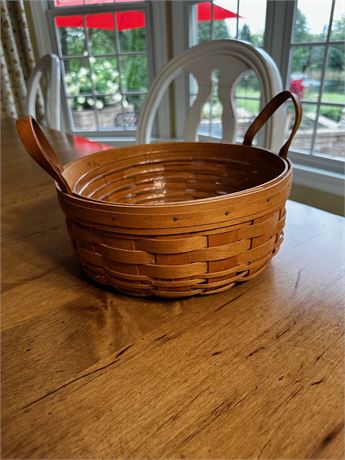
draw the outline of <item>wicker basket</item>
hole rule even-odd
[[[77,255],[87,274],[97,282],[116,287],[119,291],[138,296],[182,297],[198,294],[214,294],[228,289],[238,282],[249,280],[261,273],[282,242],[285,219],[285,204],[290,192],[292,172],[287,156],[289,146],[301,120],[301,106],[296,96],[285,90],[272,99],[250,126],[244,138],[243,145],[187,142],[152,144],[113,149],[89,155],[63,166],[37,124],[30,116],[17,121],[17,131],[27,151],[56,181],[59,202],[66,216],[67,226]],[[277,155],[267,150],[251,146],[253,137],[272,114],[288,98],[292,99],[296,113],[294,125],[289,138]]]

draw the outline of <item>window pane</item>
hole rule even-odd
[[[89,131],[96,130],[97,126],[94,107],[95,103],[92,97],[77,97],[68,99],[68,103],[72,118],[73,124],[73,129],[79,131]]]
[[[235,89],[236,107],[237,107],[238,127],[237,140],[242,141],[245,132],[250,123],[259,112],[261,92],[259,82],[256,75],[253,71],[248,71],[243,74]]]
[[[194,34],[195,38],[192,43],[194,45],[195,44],[206,42],[210,40],[211,40],[211,21],[204,21],[200,22],[198,21],[195,25],[196,30]]]
[[[232,38],[236,38],[237,33],[238,11],[238,4],[237,0],[220,0],[222,1],[214,0],[213,11],[212,17],[214,22],[213,27],[213,39]]]
[[[200,2],[192,6],[190,10],[191,23],[190,38],[190,46],[208,41],[212,39],[220,39],[233,38],[236,36],[237,24],[237,1],[233,0],[222,0],[224,1],[204,2]]]
[[[345,9],[344,2],[341,0],[337,0],[335,4],[335,7],[333,17],[332,26],[331,39],[332,41],[339,40],[344,40],[345,36]]]
[[[94,55],[105,54],[115,54],[116,51],[115,46],[115,39],[114,28],[115,24],[114,17],[113,13],[103,13],[101,14],[94,14],[86,16],[86,22],[88,26],[88,33],[91,53]]]
[[[92,93],[92,83],[89,68],[88,60],[86,59],[78,60],[80,59],[69,59],[64,61],[64,65],[65,77],[64,79],[66,87],[66,91],[68,96],[76,96],[80,95],[84,93]]]
[[[320,0],[316,2],[308,0],[298,0],[295,23],[293,38],[294,43],[314,42],[325,41],[327,36],[332,2],[329,0]]]
[[[256,75],[254,71],[248,71],[244,73],[236,87],[235,92],[235,97],[254,97],[260,99],[260,87],[259,82]]]
[[[132,51],[142,51],[146,49],[146,31],[144,27],[135,27],[137,28],[125,29],[121,30],[119,27],[119,34],[120,50],[121,52]],[[144,12],[138,11],[135,11],[130,13],[136,13],[139,15],[143,15],[139,17],[143,19],[145,25],[145,19]],[[117,19],[117,25],[119,22]]]
[[[231,0],[217,1],[217,0],[213,2],[212,15],[213,22],[212,39],[218,39],[235,38],[237,29],[237,0]]]
[[[238,29],[238,38],[244,40],[248,41],[252,43],[257,46],[262,46],[263,42],[265,26],[266,14],[266,0],[250,0],[252,1],[244,0],[239,1],[239,16],[240,14]]]
[[[317,131],[315,141],[314,154],[325,154],[333,156],[339,156],[344,158],[345,154],[345,111],[340,107],[321,105],[317,126]]]
[[[303,114],[302,121],[300,127],[295,136],[292,143],[292,149],[296,149],[308,154],[310,153],[312,144],[312,140],[314,132],[314,127],[316,115],[316,104],[307,104],[303,103]],[[290,132],[293,124],[295,113],[294,109],[292,104],[288,104],[287,113],[286,134],[285,138],[287,139],[288,135]]]
[[[148,81],[147,60],[146,56],[142,55],[126,55],[120,57],[121,72],[122,82],[123,88],[125,92],[130,91],[140,92],[141,91],[147,91],[148,87]]]
[[[92,77],[95,93],[104,94],[115,94],[119,89],[119,73],[117,69],[116,58],[96,58],[92,57],[90,59],[92,71]]]
[[[195,4],[190,7],[190,36],[190,46],[193,46],[199,43],[205,42],[211,39],[211,18],[212,14],[210,12],[201,19],[198,15],[198,12],[200,8],[199,4]],[[201,2],[204,4],[203,8],[207,8],[211,9],[211,2]]]
[[[87,55],[87,51],[86,47],[83,16],[63,16],[55,18],[55,22],[59,36],[59,40],[61,48],[62,55],[66,56],[83,55]]]
[[[344,62],[345,58],[344,47],[343,45],[330,45],[328,52],[328,56],[322,98],[322,102],[328,102],[341,103],[345,104],[345,69]]]
[[[293,49],[292,60],[292,68],[290,76],[290,88],[296,92],[302,99],[310,101],[317,101],[319,94],[321,83],[321,74],[325,50],[323,46],[316,46],[314,47],[307,46],[303,47],[296,47]]]
[[[242,142],[245,133],[248,127],[251,122],[259,112],[260,108],[260,99],[256,99],[236,98],[236,108],[238,123],[237,141]]]

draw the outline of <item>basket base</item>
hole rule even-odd
[[[147,284],[141,289],[137,287],[133,288],[126,288],[119,285],[120,280],[109,279],[109,276],[95,272],[86,265],[82,263],[86,275],[99,285],[105,288],[113,288],[117,291],[123,294],[136,297],[156,297],[168,299],[187,298],[196,295],[201,295],[201,296],[217,294],[228,290],[236,285],[253,279],[260,275],[266,268],[270,261],[268,260],[259,268],[253,273],[249,274],[249,271],[243,273],[229,278],[228,282],[217,288],[208,288],[206,283],[203,289],[199,287],[193,290],[183,290],[179,291],[175,288],[172,290],[161,289],[153,283],[149,287]],[[236,278],[236,281],[231,281]]]

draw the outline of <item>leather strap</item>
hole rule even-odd
[[[300,125],[302,117],[302,107],[298,97],[289,91],[285,90],[277,94],[262,110],[250,125],[247,130],[244,137],[243,145],[251,146],[254,137],[272,115],[287,99],[291,98],[294,105],[295,113],[295,117],[294,124],[289,137],[285,144],[281,148],[279,152],[279,156],[286,159],[288,155],[288,149]]]
[[[64,192],[71,195],[72,191],[66,180],[62,174],[63,170],[63,166],[60,159],[51,146],[38,124],[32,116],[29,115],[16,121],[16,126],[18,134],[26,150],[35,161],[56,181]]]

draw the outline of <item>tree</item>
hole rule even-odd
[[[200,43],[211,40],[211,23],[208,21],[199,21],[197,28],[198,39],[198,43]],[[230,38],[228,30],[226,25],[224,21],[213,21],[213,39],[223,39]]]
[[[304,41],[309,41],[310,35],[310,30],[308,26],[307,18],[306,17],[299,8],[297,8],[295,24],[294,31],[294,41],[297,43],[306,42]]]
[[[345,67],[345,60],[344,45],[332,45],[329,50],[328,65],[330,69],[334,70],[338,70],[342,71]],[[332,33],[332,40],[344,40],[345,34],[345,14],[340,19],[334,22]]]
[[[312,60],[313,48],[309,47],[296,47],[294,51],[292,68],[292,72],[298,72],[305,73],[311,64]],[[297,43],[309,42],[311,38],[310,29],[309,30],[307,19],[300,9],[297,9],[294,31],[294,42]]]
[[[246,24],[244,24],[240,32],[239,38],[242,40],[244,40],[250,42],[252,41],[251,36],[250,29],[248,25]]]

